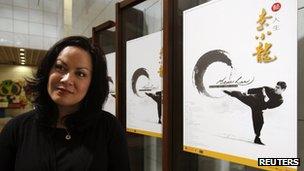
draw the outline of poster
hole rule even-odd
[[[29,100],[33,98],[31,95],[26,93],[24,89],[25,84],[26,84],[24,80],[15,80],[8,79],[4,80],[0,80],[0,108],[14,107],[15,108],[25,108],[30,102]],[[2,113],[1,112],[0,117],[4,117],[5,116],[1,116],[5,113]]]
[[[184,11],[183,30],[183,63],[184,67],[183,74],[184,97],[183,101],[184,125],[183,136],[184,150],[190,152],[256,167],[258,158],[297,158],[297,24],[297,6],[296,1],[269,0],[271,1],[257,0],[244,1],[240,0],[215,0]],[[270,170],[280,169],[293,170],[295,166],[287,167],[269,167]]]
[[[106,57],[108,69],[109,83],[109,93],[108,98],[105,104],[104,105],[103,109],[106,111],[110,112],[111,114],[116,115],[116,105],[115,88],[115,78],[116,80],[115,73],[115,54],[116,56],[115,51],[114,53],[110,53],[105,55]]]
[[[126,104],[127,104],[126,108],[127,131],[130,132],[157,137],[161,137],[162,129],[162,102],[161,104],[162,95],[162,31],[154,33],[127,42],[126,54],[126,85]]]

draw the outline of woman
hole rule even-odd
[[[101,110],[109,92],[107,69],[105,57],[95,48],[90,44],[87,38],[79,36],[71,36],[63,39],[56,43],[48,52],[40,65],[34,79],[27,79],[27,89],[31,90],[35,97],[34,103],[35,109],[19,116],[11,120],[2,131],[0,137],[0,170],[11,171],[9,170],[24,171],[63,171],[67,170],[76,171],[96,170],[100,171],[109,170],[115,170],[119,171],[130,170],[125,135],[119,123],[113,115]]]

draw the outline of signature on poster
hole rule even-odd
[[[210,84],[209,88],[218,88],[227,87],[231,87],[246,86],[250,84],[254,81],[254,77],[249,79],[248,78],[246,79],[242,77],[244,76],[240,76],[235,79],[233,79],[225,77],[221,79],[220,79],[215,83],[217,84],[211,85]]]
[[[138,91],[146,91],[144,92],[156,90],[159,88],[155,86],[149,82],[147,84],[138,89]]]

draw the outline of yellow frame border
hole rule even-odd
[[[150,136],[160,138],[162,138],[162,134],[154,132],[143,130],[131,128],[127,128],[127,132],[129,132],[139,134]]]
[[[202,156],[206,156],[215,158],[225,160],[236,163],[242,164],[253,167],[265,170],[274,171],[297,171],[297,169],[287,167],[283,166],[258,166],[257,164],[257,160],[255,160],[239,157],[227,154],[211,151],[198,148],[184,145],[183,148],[184,151],[197,154]]]

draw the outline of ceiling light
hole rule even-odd
[[[24,56],[26,54],[24,53],[20,53],[20,56]]]
[[[21,47],[20,52],[24,52],[26,50],[22,48]]]
[[[25,62],[25,60],[23,59],[21,59],[21,62]]]
[[[19,58],[25,60],[25,58],[26,57],[22,56]]]

